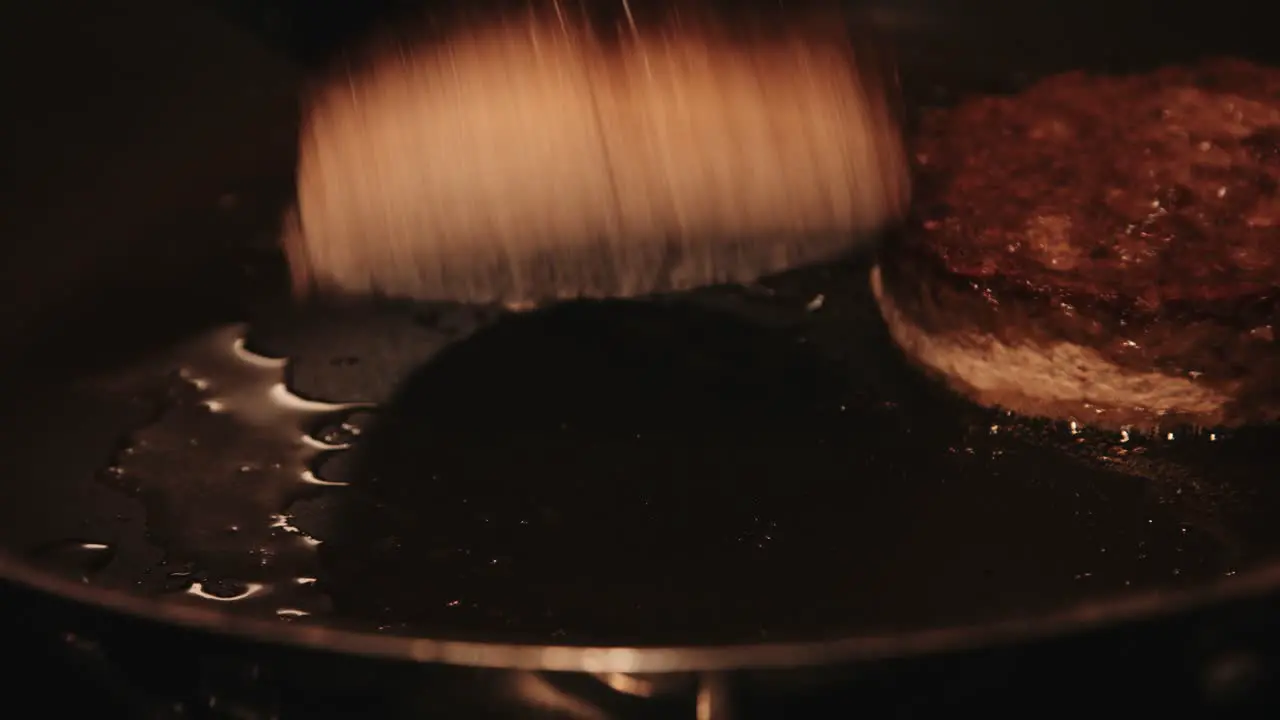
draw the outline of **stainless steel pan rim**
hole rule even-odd
[[[237,615],[190,603],[97,588],[35,567],[0,549],[0,576],[38,591],[127,616],[231,637],[240,640],[416,663],[437,663],[476,668],[593,673],[669,673],[800,668],[913,656],[1055,637],[1135,621],[1154,620],[1202,609],[1221,602],[1262,598],[1280,587],[1280,563],[1274,563],[1191,590],[1139,593],[1115,600],[1081,604],[1068,610],[1022,619],[879,636],[863,636],[795,643],[649,647],[604,647],[504,644],[386,635],[341,628],[301,625]]]

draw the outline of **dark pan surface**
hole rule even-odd
[[[754,289],[717,289],[645,303],[574,304],[521,316],[461,307],[282,308],[273,298],[279,271],[250,247],[270,236],[289,157],[257,152],[268,169],[229,174],[239,191],[234,205],[212,194],[157,210],[154,222],[99,224],[103,234],[183,238],[202,252],[140,253],[90,282],[94,303],[50,302],[18,325],[27,331],[8,358],[1,446],[14,487],[0,508],[0,547],[91,587],[191,606],[186,615],[262,617],[280,628],[337,627],[375,635],[548,645],[710,645],[904,637],[926,631],[1105,614],[1134,596],[1193,590],[1266,571],[1280,555],[1272,429],[1125,439],[1016,420],[960,403],[917,377],[890,347],[866,292],[866,257],[771,279]],[[958,89],[1009,89],[1008,57],[1023,57],[1026,75],[1078,66],[1082,58],[1140,66],[1218,48],[1177,41],[1177,30],[1155,26],[1129,37],[1122,27],[1076,36],[1114,51],[1089,53],[1056,35],[1025,48],[1025,36],[1000,32],[961,74],[942,72],[944,41],[927,34],[902,44],[909,103],[948,101]],[[249,350],[291,361],[286,371],[234,354],[232,321],[246,319]],[[377,403],[379,411],[272,401],[272,385],[283,379],[297,395],[328,403]],[[1246,38],[1228,33],[1211,36],[1248,56]],[[262,123],[245,121],[228,143],[248,138]]]
[[[406,380],[352,455],[319,470],[323,477],[352,482],[341,501],[327,495],[297,517],[299,528],[317,527],[324,588],[339,613],[431,635],[594,644],[724,643],[889,633],[1026,616],[1127,591],[1195,585],[1257,566],[1280,547],[1267,513],[1280,496],[1256,463],[1266,463],[1269,433],[1151,441],[1074,435],[1066,428],[1037,427],[961,405],[921,383],[889,349],[864,288],[866,266],[854,263],[778,279],[772,295],[750,298],[728,290],[667,303],[565,306],[536,315],[506,317],[442,352]],[[323,397],[328,374],[295,374],[295,387]],[[346,333],[321,340],[342,353]],[[278,340],[273,354],[303,354]]]

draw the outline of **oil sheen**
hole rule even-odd
[[[348,415],[369,406],[311,401],[292,393],[285,384],[286,360],[257,355],[245,348],[246,326],[234,325],[218,328],[175,349],[167,364],[179,368],[170,379],[168,403],[155,422],[135,432],[104,474],[109,484],[139,497],[147,508],[149,539],[166,550],[171,589],[205,601],[257,603],[285,618],[304,617],[324,607],[324,598],[313,590],[316,567],[314,548],[318,541],[294,526],[288,509],[297,501],[342,485],[319,477],[315,470],[324,459],[349,447],[338,436]]]

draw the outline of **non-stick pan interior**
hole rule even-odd
[[[1025,421],[964,404],[917,376],[890,345],[866,290],[868,257],[776,276],[752,288],[719,288],[645,302],[571,303],[526,315],[451,306],[286,307],[269,301],[271,270],[235,253],[218,272],[222,290],[139,276],[138,292],[99,296],[74,325],[48,322],[22,362],[42,367],[6,389],[4,450],[13,489],[0,508],[0,541],[9,552],[93,586],[161,597],[217,611],[392,634],[490,641],[604,645],[721,644],[875,636],[1054,615],[1089,602],[1100,607],[1138,592],[1185,590],[1258,570],[1280,558],[1279,491],[1270,477],[1277,431],[1190,432],[1178,427],[1148,438]],[[992,75],[976,60],[958,77],[923,53],[903,67],[912,107],[1010,80],[1009,66]],[[203,235],[270,233],[275,210],[251,196],[235,207],[214,205],[180,215]],[[1132,42],[1134,65],[1184,59],[1189,46]],[[1080,65],[1078,50],[1024,66],[1030,74]],[[116,340],[102,317],[114,317],[129,342]]]

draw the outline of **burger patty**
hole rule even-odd
[[[1242,422],[1270,418],[1280,359],[1274,337],[1280,276],[1280,71],[1237,60],[1216,60],[1139,75],[1104,77],[1073,73],[1047,78],[1015,97],[982,97],[924,115],[916,142],[917,212],[902,235],[888,244],[877,279],[899,319],[932,340],[1040,349],[1067,344],[1089,349],[1089,362],[1119,373],[1154,374],[1196,389],[1200,402],[1179,391],[1157,412],[1207,416],[1211,421]],[[1016,405],[970,384],[961,388],[985,404]],[[1107,405],[1105,382],[1086,400]],[[1089,394],[1091,368],[1076,381]],[[1045,391],[1025,387],[1028,397]]]

